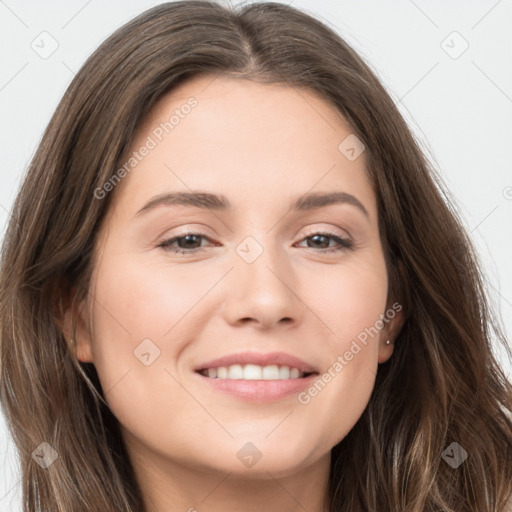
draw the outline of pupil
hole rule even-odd
[[[192,245],[195,237],[196,239],[196,235],[186,235],[180,239],[186,245],[187,242],[192,242]],[[185,246],[185,248],[190,248],[186,246]]]
[[[318,240],[318,238],[323,238],[325,242],[326,237],[323,235],[314,235],[312,238],[313,241],[315,241],[315,238],[317,242]],[[322,247],[326,247],[325,243],[323,243],[322,245],[321,243]]]

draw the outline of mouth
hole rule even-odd
[[[310,386],[319,373],[315,368],[296,357],[289,354],[278,352],[266,354],[251,352],[246,352],[226,356],[206,362],[196,367],[194,371],[204,383],[209,384],[209,388],[240,400],[263,403],[280,400],[291,396]]]
[[[251,351],[236,353],[228,355],[205,362],[193,369],[206,378],[217,379],[269,380],[283,380],[303,378],[318,372],[315,368],[298,357],[282,352],[262,353]]]
[[[266,381],[275,380],[284,380],[305,378],[317,372],[306,372],[302,371],[297,368],[284,365],[272,365],[264,366],[253,364],[234,364],[229,366],[211,367],[197,370],[202,376],[213,379],[229,379],[252,380],[262,380]]]

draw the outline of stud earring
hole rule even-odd
[[[391,343],[389,339],[386,341],[386,345],[389,345]]]

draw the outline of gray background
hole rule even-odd
[[[340,33],[366,60],[380,77],[429,156],[441,173],[453,196],[483,261],[491,285],[493,304],[500,309],[507,333],[512,334],[512,273],[510,264],[512,252],[512,66],[512,1],[442,1],[398,0],[394,1],[294,0],[293,5],[308,10]],[[0,228],[3,234],[12,204],[23,175],[54,109],[74,75],[91,52],[113,31],[139,13],[162,2],[133,0],[120,2],[94,0],[38,1],[0,0],[0,42],[2,64],[0,68]],[[13,446],[0,415],[0,511],[21,511],[18,466]],[[42,54],[53,46],[59,45],[50,56]],[[506,364],[506,370],[512,378],[512,368]]]

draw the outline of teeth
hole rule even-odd
[[[290,378],[299,378],[300,374],[300,372],[299,370],[295,368],[291,368],[290,371]]]
[[[264,368],[262,372],[262,367],[257,365],[252,364],[248,364],[244,366],[243,370],[243,374],[241,378],[245,379],[246,380],[257,380],[262,379],[262,373],[264,374]]]
[[[242,366],[240,365],[232,365],[228,367],[228,378],[231,379],[242,379],[244,375],[244,370]]]
[[[280,378],[279,371],[279,367],[276,365],[273,365],[269,366],[263,367],[262,372],[262,378],[265,380],[275,380]]]
[[[283,366],[279,368],[279,378],[282,379],[289,379],[290,377],[290,368],[287,366]]]
[[[209,368],[201,371],[201,374],[210,378],[227,379],[260,380],[272,380],[291,379],[302,378],[305,374],[298,369],[285,366],[271,365],[262,367],[254,364],[247,364],[245,365],[235,364],[228,367]]]

